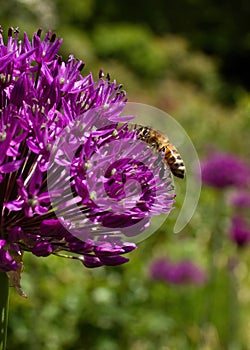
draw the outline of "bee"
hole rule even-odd
[[[168,165],[173,175],[180,178],[184,178],[186,170],[184,163],[179,153],[175,147],[171,144],[167,136],[149,127],[138,126],[136,127],[137,133],[137,139],[147,143],[161,153],[165,161]]]

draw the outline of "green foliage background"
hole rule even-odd
[[[75,261],[64,260],[54,257],[41,259],[26,254],[22,285],[28,296],[27,300],[22,299],[12,290],[11,297],[8,346],[8,350],[74,350],[137,350],[250,349],[250,280],[249,276],[250,256],[249,247],[239,252],[228,238],[231,211],[227,204],[227,194],[203,187],[201,198],[194,217],[180,234],[173,234],[174,221],[183,198],[179,198],[176,209],[158,232],[140,244],[138,249],[130,254],[131,262],[121,267],[88,270]],[[127,89],[129,101],[150,104],[168,112],[183,126],[192,140],[201,159],[218,149],[234,153],[248,161],[250,145],[250,114],[249,77],[250,35],[248,23],[250,7],[247,1],[218,2],[206,0],[181,0],[177,2],[157,0],[142,3],[135,0],[126,2],[91,0],[43,0],[11,0],[1,2],[1,22],[6,33],[9,26],[18,27],[32,35],[38,27],[55,30],[64,39],[61,54],[66,58],[71,53],[86,62],[85,73],[93,71],[97,77],[101,67]],[[153,259],[164,256],[175,260],[190,258],[208,272],[208,282],[203,286],[174,286],[150,281],[148,270]]]

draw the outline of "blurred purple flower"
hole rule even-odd
[[[249,182],[249,172],[248,168],[243,161],[234,155],[217,152],[212,155],[205,161],[201,164],[202,176],[203,183],[206,185],[221,189],[226,187],[233,186],[241,187],[246,186]]]
[[[231,205],[237,208],[242,208],[242,209],[246,208],[250,208],[250,195],[248,192],[244,191],[239,191],[231,193],[228,200],[230,205]]]
[[[238,247],[243,247],[247,245],[249,243],[250,239],[250,228],[244,218],[240,216],[234,216],[232,219],[231,223],[230,236],[231,240],[236,243]]]
[[[136,244],[123,241],[120,235],[133,236],[142,231],[148,226],[150,217],[162,213],[167,213],[172,209],[174,196],[168,170],[165,169],[161,179],[154,170],[155,158],[135,142],[135,131],[130,131],[126,124],[118,127],[118,122],[128,122],[132,117],[119,117],[126,103],[125,94],[115,82],[111,82],[109,76],[104,79],[102,71],[97,82],[94,81],[91,73],[83,77],[80,72],[85,64],[71,56],[66,63],[57,55],[62,41],[48,31],[42,41],[40,29],[33,37],[30,42],[25,32],[23,43],[19,39],[19,32],[9,29],[7,45],[5,44],[0,30],[0,111],[1,115],[0,136],[0,192],[1,220],[0,271],[21,271],[22,263],[21,259],[23,251],[29,251],[37,256],[62,255],[61,251],[73,253],[69,257],[80,260],[86,267],[95,267],[105,265],[119,265],[129,260],[122,255],[136,249]],[[120,148],[123,159],[116,158]],[[131,152],[124,146],[130,144]],[[108,152],[103,150],[110,145]],[[104,173],[102,165],[106,166]]]
[[[150,273],[151,279],[157,281],[161,281],[172,284],[195,284],[200,285],[205,283],[206,279],[206,273],[192,262],[193,261],[188,260],[184,260],[177,262],[173,262],[168,259],[164,258],[159,258],[154,261],[150,267]]]

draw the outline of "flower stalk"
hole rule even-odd
[[[4,272],[0,272],[0,303],[1,317],[0,324],[1,322],[0,333],[0,350],[6,350],[7,332],[8,317],[9,303],[9,280],[6,273]]]

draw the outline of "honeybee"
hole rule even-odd
[[[175,147],[169,141],[168,137],[157,131],[149,127],[139,126],[136,127],[137,133],[137,139],[141,140],[147,143],[153,147],[162,154],[166,163],[167,163],[173,175],[180,178],[184,178],[186,170],[184,163],[179,153]]]

